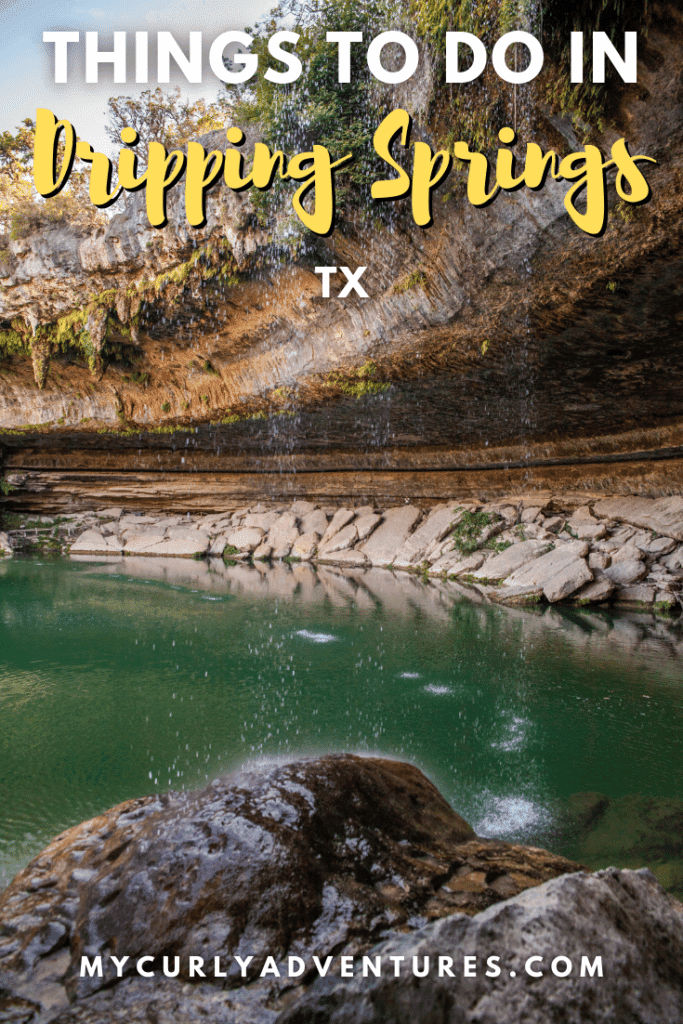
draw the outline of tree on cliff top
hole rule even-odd
[[[338,46],[325,38],[328,31],[362,31],[366,40],[391,27],[395,12],[392,0],[280,0],[277,6],[252,29],[254,40],[251,50],[259,56],[259,74],[243,85],[235,87],[235,115],[237,125],[255,125],[262,140],[274,149],[292,153],[308,150],[315,144],[326,147],[335,160],[352,151],[355,159],[337,175],[335,181],[335,198],[340,209],[370,201],[370,183],[377,178],[381,165],[372,146],[372,125],[377,123],[377,89],[370,77],[363,46],[352,46],[350,83],[338,83]],[[281,70],[281,65],[267,50],[268,39],[284,25],[300,35],[295,51],[303,66],[303,73],[297,81],[287,85],[272,82],[265,78],[266,69]],[[265,220],[273,206],[290,192],[289,186],[276,182],[268,193],[254,194],[252,199],[260,217]]]
[[[192,103],[182,97],[180,87],[165,92],[159,86],[154,90],[147,90],[138,96],[124,95],[110,98],[108,102],[108,113],[109,121],[106,127],[107,135],[117,148],[121,146],[120,133],[126,126],[137,130],[140,140],[136,148],[141,164],[146,164],[149,144],[152,140],[160,142],[169,150],[181,146],[207,132],[226,127],[231,117],[231,105],[227,93],[223,90],[214,103],[208,103],[202,98]]]
[[[0,234],[14,238],[23,237],[50,224],[68,223],[85,229],[106,223],[107,217],[91,203],[88,192],[89,172],[77,161],[68,184],[57,196],[44,200],[36,193],[32,176],[35,122],[27,117],[13,133],[6,131],[0,133]],[[180,146],[201,134],[226,125],[230,109],[227,93],[223,93],[214,103],[208,103],[203,99],[190,103],[182,98],[179,87],[166,93],[158,89],[142,93],[140,97],[128,96],[113,97],[109,101],[109,124],[106,132],[116,145],[120,147],[120,131],[127,126],[135,127],[140,137],[138,151],[142,164],[146,164],[149,141],[160,141],[169,149]]]
[[[34,122],[27,117],[16,130],[16,136],[7,130],[0,134],[0,231],[11,234],[12,226],[12,209],[18,204],[30,202],[33,190],[30,175],[32,159]]]
[[[27,117],[16,129],[14,135],[7,130],[0,134],[0,233],[11,238],[23,237],[47,225],[65,223],[86,228],[105,222],[106,218],[89,200],[87,175],[77,170],[72,172],[68,184],[58,195],[46,200],[37,195],[32,176],[35,122]]]

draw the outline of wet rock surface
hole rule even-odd
[[[386,936],[412,931],[446,915],[474,915],[495,903],[580,866],[546,851],[478,838],[419,771],[409,764],[350,755],[331,756],[241,771],[194,793],[169,793],[127,802],[57,837],[0,895],[0,1019],[15,1022],[191,1021],[206,1013],[215,1021],[270,1021],[311,983],[311,957],[328,958],[338,971],[340,955],[359,955]],[[272,956],[280,966],[288,955],[300,956],[308,966],[301,980],[260,974]],[[83,956],[102,957],[103,976],[78,976]],[[134,961],[146,954],[160,974],[151,980],[137,975]],[[161,975],[163,955],[181,958],[178,978]],[[189,956],[205,958],[207,978],[189,978]],[[130,956],[119,980],[111,956]],[[244,980],[235,956],[254,958]],[[213,957],[221,957],[222,978],[213,978]]]
[[[582,489],[603,499],[610,494],[650,496],[683,492],[683,422],[668,421],[662,425],[591,433],[590,424],[583,422],[580,434],[526,439],[521,452],[519,441],[497,437],[495,425],[469,416],[452,388],[447,395],[454,408],[438,416],[423,394],[426,410],[420,414],[420,438],[408,432],[409,424],[395,421],[393,406],[381,395],[382,408],[360,407],[356,398],[327,410],[324,420],[297,409],[295,416],[276,416],[276,422],[248,421],[227,426],[214,423],[170,433],[102,433],[74,436],[59,430],[1,434],[0,461],[13,489],[4,501],[12,509],[41,513],[85,511],[105,504],[157,511],[208,513],[224,507],[248,506],[260,501],[283,502],[305,499],[339,507],[377,502],[389,509],[407,500],[442,502],[454,497],[481,502],[524,493],[534,505],[534,492],[566,493]],[[431,423],[464,423],[459,441],[427,435],[427,425]],[[508,406],[508,418],[528,417],[528,408]],[[358,432],[368,423],[369,437]]]

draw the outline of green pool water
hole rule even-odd
[[[673,892],[683,888],[683,629],[647,615],[502,608],[473,602],[463,587],[380,570],[350,573],[298,565],[224,567],[180,560],[130,558],[111,562],[10,560],[0,563],[0,887],[59,831],[127,798],[170,788],[195,788],[247,761],[335,750],[378,753],[418,764],[480,834],[547,846],[591,865],[649,863]]]

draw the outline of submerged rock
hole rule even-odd
[[[637,793],[610,799],[604,794],[596,792],[573,793],[567,805],[564,821],[564,832],[560,844],[587,865],[596,868],[609,864],[618,864],[624,868],[638,868],[645,863],[658,881],[678,900],[683,899],[683,800],[674,797],[654,796]]]
[[[601,813],[593,818],[593,827],[581,844],[582,855],[591,860],[614,858],[620,856],[623,863],[625,854],[631,864],[638,862],[652,864],[656,861],[664,862],[674,859],[683,860],[683,800],[671,797],[654,797],[641,794],[632,794],[612,801],[601,808]]]
[[[311,981],[311,957],[327,958],[362,954],[375,942],[454,913],[471,915],[506,897],[580,866],[546,852],[478,838],[416,767],[398,762],[345,755],[330,756],[245,770],[194,793],[170,793],[129,801],[57,837],[12,883],[0,900],[0,1018],[21,1021],[190,1021],[206,1012],[212,1021],[268,1021]],[[259,975],[271,956],[279,965],[289,956],[300,956],[308,966],[302,979]],[[102,958],[102,976],[80,976],[81,957]],[[189,956],[204,957],[207,976],[189,983]],[[163,955],[180,958],[178,978],[162,976]],[[155,958],[146,965],[158,971],[152,980],[138,976],[135,964],[144,955]],[[234,957],[253,957],[245,979]],[[111,956],[128,957],[119,980]],[[213,977],[213,957],[220,956],[224,978]]]

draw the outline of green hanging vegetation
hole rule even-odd
[[[594,31],[605,31],[619,49],[623,43],[623,31],[648,31],[651,15],[651,0],[582,0],[568,5],[564,0],[483,0],[412,0],[411,8],[419,33],[430,48],[439,74],[444,70],[446,31],[469,31],[483,41],[489,53],[499,36],[514,29],[527,31],[539,38],[544,48],[546,59],[544,68],[535,85],[536,101],[544,102],[554,111],[571,116],[580,135],[586,140],[592,132],[604,130],[614,95],[614,83],[620,80],[608,62],[605,84],[571,84],[569,47],[571,31],[583,31],[587,39]],[[497,146],[495,134],[504,124],[511,124],[517,109],[517,97],[514,87],[499,80],[490,64],[480,78],[465,86],[443,86],[444,92],[435,95],[432,112],[440,141],[449,145],[456,137],[467,140],[471,147],[490,152]],[[536,126],[532,119],[526,130],[533,131]]]
[[[569,46],[571,31],[583,31],[587,40],[594,31],[605,31],[619,50],[623,44],[623,32],[629,31],[647,32],[651,21],[652,7],[649,0],[585,0],[569,5],[556,0],[543,0],[543,42],[553,63],[549,72],[544,72],[542,81],[545,101],[556,111],[573,116],[575,126],[581,138],[588,139],[594,130],[602,132],[609,120],[615,95],[614,84],[621,82],[611,64],[607,63],[605,84],[587,82],[580,84],[571,83],[569,74],[570,60]]]
[[[373,148],[371,126],[379,121],[363,45],[351,47],[351,81],[347,84],[338,83],[338,44],[326,42],[327,31],[362,31],[366,40],[378,34],[390,24],[390,5],[384,0],[366,0],[360,3],[349,0],[304,0],[304,4],[282,0],[269,18],[255,27],[256,38],[252,50],[259,54],[259,76],[242,88],[235,110],[235,125],[258,127],[260,138],[274,151],[283,150],[287,155],[309,150],[315,144],[326,147],[335,161],[352,152],[355,159],[336,174],[335,197],[341,213],[351,206],[371,203],[370,188],[382,165]],[[289,85],[275,84],[266,80],[264,73],[267,68],[282,69],[267,52],[267,42],[279,23],[289,16],[296,20],[295,30],[301,35],[296,50],[305,70],[298,81]],[[286,212],[295,183],[276,180],[272,188],[262,192],[252,189],[251,198],[260,223],[267,224],[275,211]],[[299,246],[306,230],[292,220],[290,236],[283,234],[279,242],[291,252]]]
[[[19,355],[26,356],[30,355],[30,345],[27,336],[17,330],[13,324],[11,329],[0,331],[0,357],[8,357],[14,355]]]
[[[107,358],[121,359],[125,355],[121,339],[130,340],[133,327],[138,327],[141,319],[140,306],[144,300],[155,306],[161,299],[166,304],[176,302],[185,288],[194,281],[218,278],[224,287],[231,287],[239,281],[234,272],[236,265],[228,240],[220,239],[195,251],[188,260],[171,270],[160,273],[154,280],[144,280],[127,288],[125,294],[134,311],[126,324],[120,320],[116,311],[117,289],[110,288],[90,297],[86,304],[65,314],[52,323],[37,326],[34,332],[22,319],[16,318],[9,329],[0,330],[0,359],[16,355],[32,358],[36,383],[42,388],[46,382],[51,356],[73,352],[85,360],[92,375],[97,376]],[[99,345],[95,345],[90,328],[97,324],[104,329]],[[145,385],[150,377],[148,373],[135,373],[129,379]],[[212,367],[207,372],[218,375]]]
[[[435,71],[436,88],[427,117],[433,137],[446,147],[461,137],[474,149],[490,152],[496,148],[498,128],[522,119],[515,87],[497,78],[490,61],[480,78],[466,85],[450,86],[444,83],[446,32],[467,30],[481,39],[489,53],[500,36],[516,28],[530,32],[543,42],[547,62],[534,87],[537,100],[573,117],[584,137],[604,127],[615,73],[609,65],[605,85],[573,84],[569,81],[569,43],[571,31],[605,31],[620,46],[625,30],[647,31],[651,15],[651,0],[580,0],[572,5],[556,0],[410,0],[408,18],[404,7],[389,0],[282,0],[270,18],[257,25],[254,49],[259,55],[260,69],[281,68],[267,52],[267,39],[287,16],[301,36],[296,51],[305,69],[296,83],[286,86],[268,82],[262,74],[243,87],[235,111],[235,123],[258,126],[261,136],[273,151],[298,152],[316,143],[327,147],[335,160],[352,151],[355,160],[337,174],[336,197],[340,210],[369,203],[369,186],[382,168],[372,147],[373,128],[384,114],[382,87],[371,78],[365,59],[365,44],[351,47],[351,82],[337,83],[337,45],[326,42],[325,31],[363,31],[364,41],[393,26],[420,37]],[[293,183],[278,183],[269,191],[252,191],[252,200],[262,224],[278,209],[283,211]],[[528,108],[522,115],[534,118]]]

